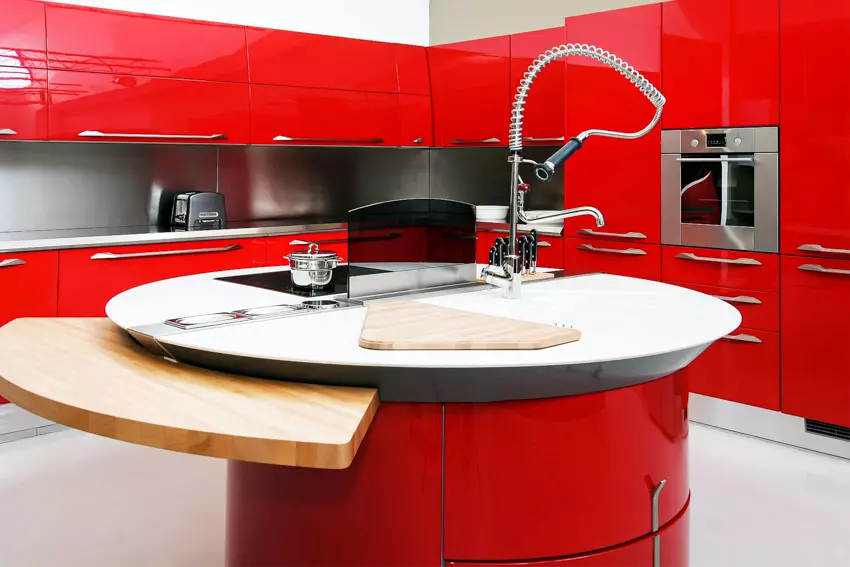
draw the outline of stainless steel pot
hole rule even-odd
[[[320,250],[318,244],[312,242],[306,250],[295,251],[284,257],[290,264],[293,286],[299,288],[319,289],[327,286],[331,283],[333,269],[337,267],[342,260],[336,252]]]

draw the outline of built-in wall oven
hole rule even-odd
[[[779,174],[778,127],[755,128],[671,130],[662,132],[662,240],[663,244],[774,252],[778,252]]]

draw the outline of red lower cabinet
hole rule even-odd
[[[564,238],[564,269],[567,274],[574,275],[600,272],[659,281],[661,276],[661,246],[623,241],[616,242],[586,239]]]
[[[659,521],[662,526],[677,517],[688,501],[686,390],[683,378],[672,376],[641,385],[594,394],[546,400],[481,404],[447,404],[445,412],[445,479],[444,544],[446,561],[524,561],[589,553],[641,538],[651,532],[652,491],[664,480],[668,481],[659,496]]]
[[[767,293],[758,291],[742,290],[711,286],[688,284],[664,281],[669,283],[694,290],[723,300],[737,308],[743,318],[740,327],[744,328],[778,332],[780,328],[780,295],[775,293]]]
[[[164,279],[192,274],[234,269],[265,266],[266,248],[266,239],[234,239],[223,240],[130,246],[121,246],[65,250],[59,252],[59,271],[58,316],[63,317],[79,317],[104,316],[106,303],[114,296],[123,291],[144,284]]]
[[[666,282],[678,282],[726,287],[743,290],[757,290],[775,293],[779,291],[779,258],[777,254],[672,246],[662,246],[662,279]]]
[[[288,267],[288,263],[284,257],[294,251],[306,250],[310,244],[314,243],[318,245],[321,250],[336,252],[342,259],[347,261],[348,255],[348,232],[344,231],[339,232],[304,234],[274,237],[267,238],[266,256],[265,263],[269,266],[283,265]]]
[[[850,261],[782,256],[781,324],[782,329],[782,412],[843,426],[850,427],[850,327]]]

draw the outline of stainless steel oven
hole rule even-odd
[[[755,128],[671,130],[662,132],[662,240],[663,244],[697,246],[701,247],[778,252],[779,172],[778,127]]]

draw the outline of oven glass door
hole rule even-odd
[[[681,166],[681,223],[686,224],[749,227],[755,227],[755,164],[754,155],[737,154],[712,157],[693,155],[684,155],[679,159]]]

